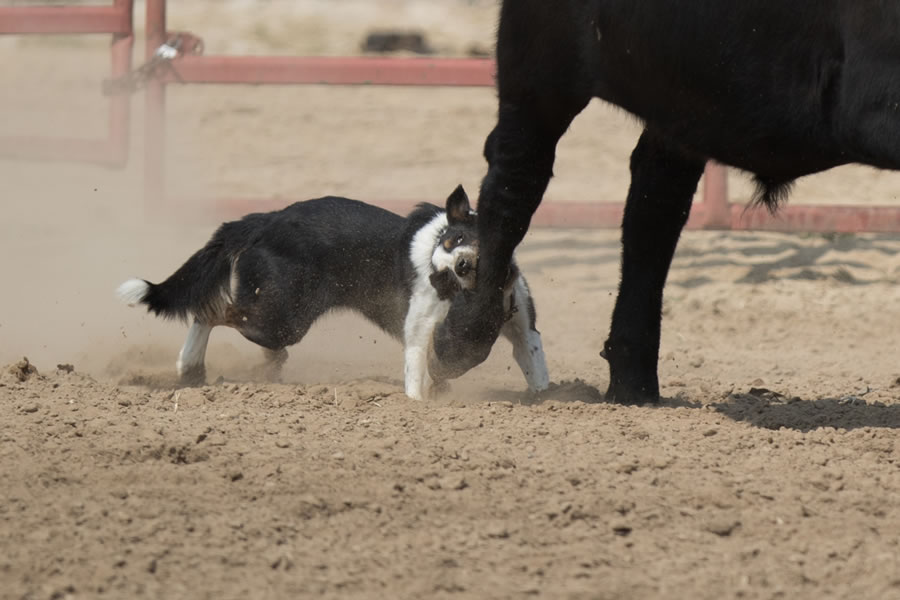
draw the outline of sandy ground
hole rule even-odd
[[[0,505],[0,598],[373,598],[900,598],[900,478],[895,430],[900,426],[900,237],[686,232],[667,287],[660,371],[664,401],[657,407],[625,407],[602,402],[608,374],[600,354],[619,276],[616,231],[533,230],[519,250],[519,261],[534,293],[554,388],[544,399],[529,398],[504,340],[486,363],[454,383],[449,395],[429,403],[411,402],[403,394],[401,346],[358,317],[340,314],[323,319],[291,354],[282,386],[254,381],[259,350],[232,332],[215,330],[209,360],[209,387],[178,389],[172,367],[185,330],[119,304],[111,292],[128,276],[162,279],[211,234],[210,198],[271,196],[306,198],[324,194],[440,201],[461,181],[474,194],[485,167],[479,151],[496,112],[491,90],[443,90],[207,87],[170,90],[168,186],[173,197],[201,199],[162,210],[146,210],[141,197],[141,96],[134,101],[133,160],[124,172],[79,165],[0,161],[3,216],[0,226]],[[203,33],[210,53],[354,53],[369,24],[420,23],[443,54],[460,55],[472,44],[489,45],[495,10],[491,2],[197,2],[172,5],[172,26]],[[98,135],[107,121],[96,91],[108,67],[104,39],[0,39],[1,134]],[[627,185],[627,157],[638,131],[627,116],[596,103],[581,115],[563,142],[547,202],[623,199]],[[900,175],[844,167],[800,183],[793,202],[897,203]],[[731,189],[739,200],[750,190],[734,172]]]

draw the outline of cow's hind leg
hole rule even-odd
[[[621,281],[613,315],[610,335],[605,343],[604,354],[610,365],[610,382],[607,395],[608,400],[626,403],[657,401],[659,397],[658,367],[663,289],[680,233],[687,220],[698,181],[703,171],[705,160],[687,156],[667,142],[645,131],[631,156],[631,184],[627,198],[622,228],[622,248]]]

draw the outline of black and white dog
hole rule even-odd
[[[277,377],[287,357],[286,347],[298,343],[317,319],[331,309],[354,309],[405,345],[405,393],[414,400],[431,396],[435,385],[427,370],[427,358],[434,328],[445,318],[453,295],[476,285],[477,247],[476,217],[461,185],[447,198],[445,211],[432,204],[420,204],[407,218],[350,198],[326,197],[296,203],[276,212],[248,214],[240,220],[221,225],[207,244],[165,281],[157,285],[141,279],[130,279],[117,288],[118,296],[130,305],[143,304],[159,317],[194,319],[176,364],[182,383],[195,384],[205,382],[205,355],[211,329],[220,325],[234,328],[247,339],[263,347],[270,375]],[[514,264],[504,292],[507,319],[502,332],[512,342],[514,356],[533,392],[543,391],[550,385],[541,339],[535,327],[535,308],[526,282]]]

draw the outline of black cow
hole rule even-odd
[[[641,120],[645,128],[631,156],[631,179],[622,226],[621,282],[604,353],[611,369],[607,399],[626,403],[659,400],[657,369],[663,289],[670,263],[706,160],[711,159],[752,173],[759,189],[754,201],[775,211],[796,178],[851,162],[893,169],[900,167],[900,0],[640,0],[507,0],[502,3],[497,47],[499,112],[497,125],[487,138],[484,152],[489,165],[479,200],[480,257],[477,289],[458,296],[444,322],[435,333],[430,369],[441,376],[457,376],[485,360],[502,324],[501,290],[514,249],[522,239],[552,175],[556,143],[593,96],[627,109]]]

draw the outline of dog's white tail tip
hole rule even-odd
[[[142,301],[146,296],[149,289],[149,285],[146,281],[139,279],[130,279],[119,286],[116,291],[118,297],[123,301],[130,306],[134,306]]]

